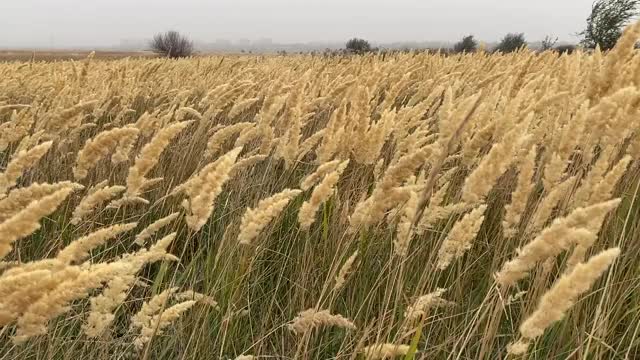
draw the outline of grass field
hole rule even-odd
[[[0,359],[293,359],[500,359],[640,359],[640,54],[633,50],[640,26],[630,28],[612,51],[563,55],[523,51],[507,55],[482,53],[448,56],[421,54],[372,55],[334,58],[303,56],[275,57],[201,57],[179,60],[134,58],[110,61],[90,56],[79,62],[0,62],[0,339]]]
[[[21,62],[32,61],[55,61],[78,60],[86,59],[92,51],[82,50],[42,50],[38,49],[34,50],[14,50],[9,49],[5,50],[0,50],[0,62],[10,62],[17,61]],[[94,57],[96,60],[114,60],[129,57],[137,58],[142,57],[154,57],[153,53],[145,51],[133,51],[129,52],[125,51],[96,51]]]

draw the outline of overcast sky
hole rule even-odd
[[[0,47],[24,46],[101,46],[118,45],[122,39],[149,39],[155,32],[174,29],[189,35],[196,41],[212,42],[219,38],[231,40],[271,38],[275,42],[341,41],[354,36],[362,37],[374,42],[411,41],[454,41],[466,34],[474,34],[483,41],[494,41],[508,32],[524,32],[529,41],[541,40],[546,34],[553,34],[562,40],[576,42],[575,33],[583,29],[593,0],[341,0],[0,0]]]

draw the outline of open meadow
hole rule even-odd
[[[18,61],[22,62],[35,61],[37,62],[42,61],[52,62],[50,61],[82,60],[88,57],[91,51],[81,50],[20,50],[22,49],[15,50],[8,49],[4,50],[0,50],[0,62],[7,62]],[[109,60],[122,59],[128,57],[154,57],[154,54],[146,51],[96,51],[93,57],[98,60]]]
[[[507,54],[481,52],[448,56],[416,53],[354,56],[217,56],[172,60],[167,58],[39,62],[0,62],[0,358],[5,359],[537,359],[640,359],[640,55],[633,46],[640,37],[640,25],[629,28],[612,51],[565,54],[523,51]]]

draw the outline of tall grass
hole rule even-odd
[[[214,57],[180,60],[157,59],[40,63],[0,63],[0,191],[0,357],[8,359],[93,358],[198,359],[267,358],[342,359],[394,357],[440,359],[551,358],[628,359],[640,357],[640,120],[640,54],[633,50],[640,26],[629,27],[618,46],[608,53],[536,54],[525,51],[509,54],[359,56],[346,58],[292,57]]]

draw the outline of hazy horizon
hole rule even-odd
[[[219,1],[212,3],[202,0],[186,0],[179,2],[164,0],[150,1],[98,0],[91,3],[75,0],[3,0],[0,6],[0,34],[11,34],[0,39],[0,47],[100,47],[119,46],[123,40],[143,40],[152,37],[154,33],[174,29],[201,43],[212,43],[219,39],[231,41],[269,39],[276,43],[342,42],[351,37],[361,37],[375,43],[423,41],[454,42],[468,33],[483,41],[497,41],[508,32],[524,32],[528,41],[539,41],[547,35],[557,36],[561,42],[577,42],[575,34],[583,29],[591,7],[591,0],[539,1],[517,1],[483,0],[479,1],[441,0],[433,1],[403,0],[389,1],[339,0],[313,1],[276,0],[258,2],[254,0]]]

